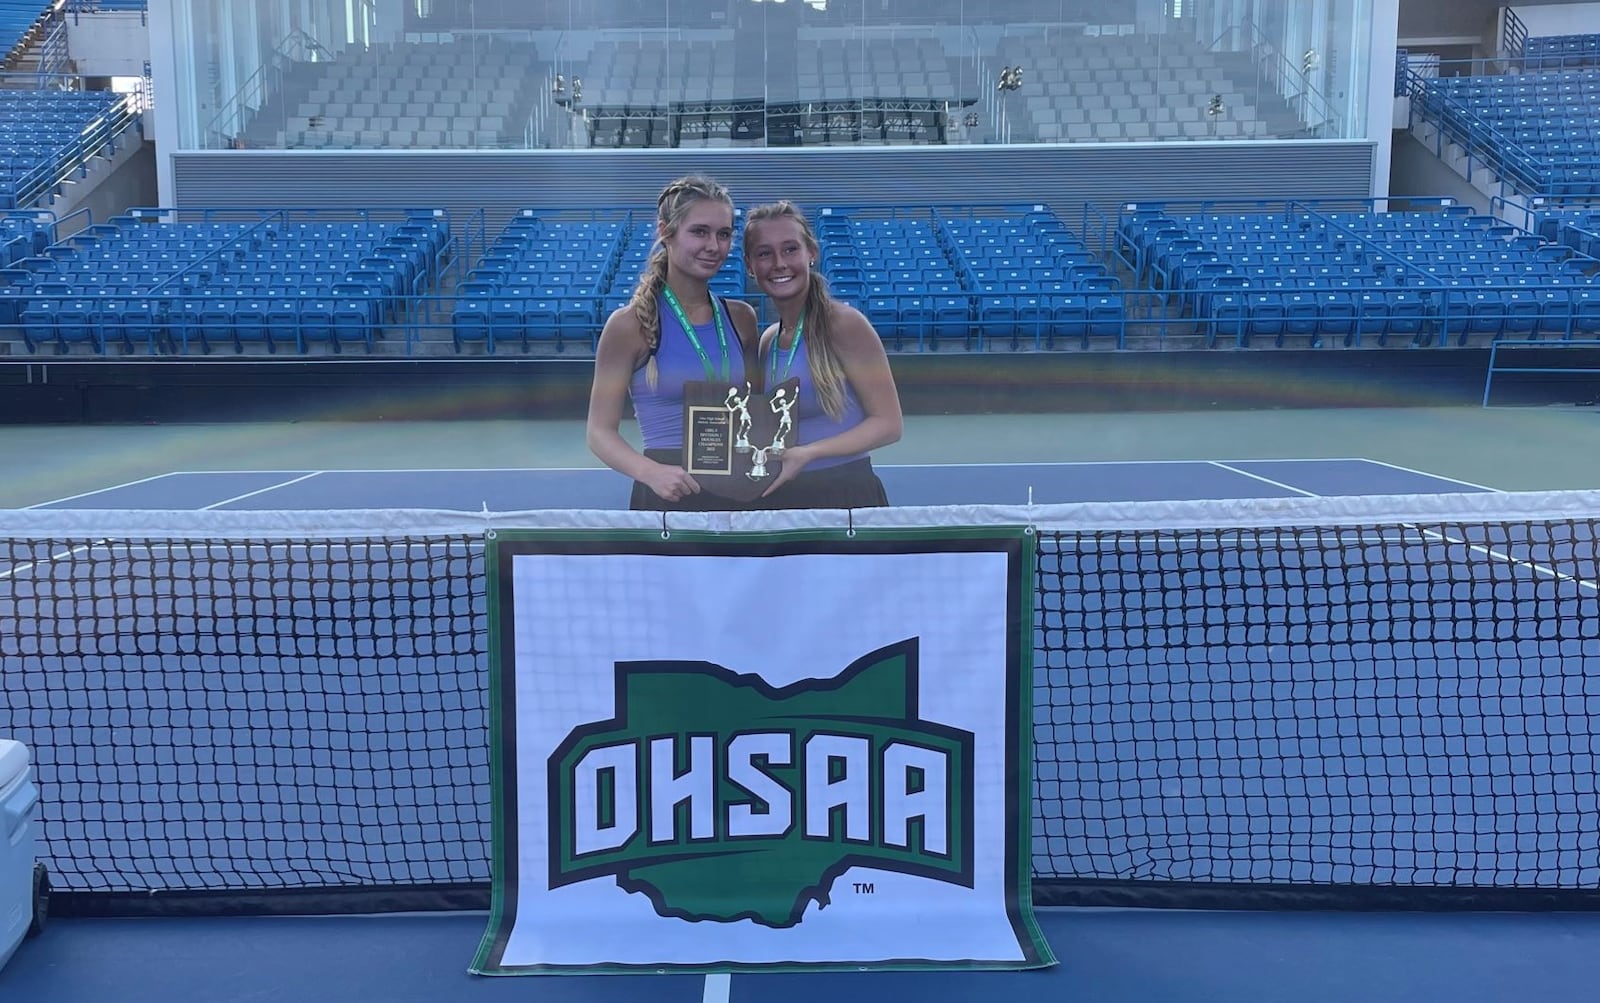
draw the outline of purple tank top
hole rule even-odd
[[[655,388],[650,387],[646,377],[646,366],[641,365],[634,373],[629,388],[645,449],[681,450],[683,445],[683,387],[685,383],[719,378],[715,375],[721,368],[721,351],[714,322],[694,326],[695,333],[713,369],[713,375],[708,378],[704,365],[674,313],[661,296],[658,301],[661,334],[656,352],[658,379]],[[718,297],[717,308],[722,312],[728,343],[730,385],[743,386],[745,381],[742,345],[725,301]]]
[[[861,423],[866,416],[847,379],[843,386],[843,408],[838,419],[833,418],[824,409],[818,397],[807,360],[806,348],[803,343],[787,373],[787,377],[799,378],[798,432],[800,444],[810,443],[837,435]],[[858,460],[868,454],[858,453],[852,455],[819,459],[807,465],[806,470],[822,469]],[[781,375],[790,356],[787,349],[780,351],[775,340],[768,351],[776,354],[778,370]],[[770,354],[767,360],[769,388],[776,385],[772,377]]]

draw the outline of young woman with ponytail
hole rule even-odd
[[[738,507],[733,503],[704,492],[682,464],[683,385],[690,381],[719,380],[741,385],[747,378],[759,387],[757,321],[750,304],[713,297],[708,285],[731,253],[735,215],[730,195],[719,183],[701,176],[690,176],[671,182],[657,198],[657,240],[630,302],[608,317],[599,339],[587,421],[587,442],[597,458],[635,481],[630,505],[632,509],[705,511]],[[625,400],[631,398],[639,423],[645,451],[637,451],[619,432]]]
[[[760,502],[768,508],[856,508],[888,505],[886,491],[872,467],[869,451],[899,440],[904,429],[898,393],[880,337],[863,314],[831,296],[818,266],[820,247],[805,216],[791,203],[784,201],[751,209],[745,218],[744,243],[746,264],[762,292],[773,300],[779,319],[761,337],[761,364],[766,386],[773,387],[792,377],[799,377],[798,442],[783,452],[780,472]]]

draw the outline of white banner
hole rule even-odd
[[[795,967],[1036,967],[1053,963],[1027,902],[1032,560],[1031,538],[1019,529],[892,533],[726,534],[500,533],[490,543],[494,667],[496,876],[494,914],[473,970],[486,974],[611,970],[733,971]]]

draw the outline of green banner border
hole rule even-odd
[[[485,976],[678,974],[701,975],[807,972],[1017,971],[1055,966],[1056,959],[1038,924],[1032,904],[1033,674],[1037,539],[1032,527],[1017,525],[851,529],[806,529],[748,532],[641,529],[510,529],[486,533],[486,572],[488,580],[490,766],[492,801],[492,894],[489,920],[469,972]],[[506,810],[515,792],[508,790],[506,763],[514,754],[507,719],[508,701],[498,698],[515,679],[505,632],[509,626],[503,611],[514,596],[509,578],[512,556],[532,546],[555,543],[592,545],[597,553],[673,550],[684,554],[813,543],[931,544],[952,541],[992,541],[994,550],[1008,554],[1010,566],[1008,606],[1014,674],[1007,682],[1007,717],[1013,734],[1010,822],[1014,830],[1007,853],[1006,910],[1025,958],[1014,962],[910,960],[875,962],[782,962],[762,963],[549,965],[506,966],[499,963],[515,917],[515,889],[516,827]]]

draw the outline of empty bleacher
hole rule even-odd
[[[1056,216],[1042,207],[905,207],[892,209],[828,207],[814,215],[824,271],[836,295],[862,309],[891,351],[1026,349],[1122,344],[1124,325],[1119,281]],[[541,214],[527,209],[509,223],[455,291],[453,342],[458,353],[590,349],[606,314],[627,302],[654,242],[655,226],[650,214],[599,210],[585,214]],[[749,298],[764,314],[764,297],[747,283],[737,234],[734,250],[712,287],[720,295]]]
[[[1091,337],[1120,345],[1124,330],[1119,283],[1050,210],[1035,206],[976,206],[893,210],[829,209],[816,219],[825,272],[835,292],[864,311],[891,350],[1051,349],[1073,343],[1088,348]]]
[[[1277,212],[1226,213],[1170,211],[1161,205],[1126,209],[1117,225],[1119,252],[1146,285],[1163,290],[1203,327],[1208,343],[1239,347],[1274,346],[1469,345],[1504,339],[1574,340],[1600,333],[1600,260],[1463,207],[1387,212],[1294,208]]]
[[[1006,39],[993,55],[995,65],[1019,65],[1024,68],[1026,91],[1005,97],[1003,106],[1012,142],[1112,142],[1166,140],[1255,139],[1292,135],[1305,126],[1278,97],[1242,77],[1255,72],[1247,64],[1250,57],[1234,53],[1213,53],[1179,36],[1104,36],[1056,30],[1047,35]],[[1213,97],[1222,99],[1219,111],[1211,114]]]
[[[875,98],[910,98],[957,102],[976,93],[975,72],[968,70],[964,81],[960,58],[947,52],[943,44],[935,38],[899,37],[887,38],[865,37],[859,43],[841,44],[835,39],[801,39],[797,49],[798,65],[797,86],[791,93],[782,84],[768,95],[773,102],[798,101],[804,102]]]
[[[457,353],[479,346],[488,354],[504,351],[592,351],[603,321],[612,310],[627,303],[654,244],[656,230],[653,213],[599,209],[592,212],[546,213],[524,210],[511,220],[454,290],[453,341]],[[736,233],[732,254],[710,286],[719,296],[745,296],[742,250]]]
[[[637,105],[664,105],[674,102],[708,102],[736,98],[734,86],[734,44],[730,40],[694,39],[679,41],[645,39],[634,41],[598,41],[591,50],[586,63],[573,69],[572,75],[583,80],[582,104],[590,106]]]
[[[480,343],[488,354],[515,348],[525,352],[545,341],[559,352],[573,342],[585,349],[592,348],[601,322],[599,293],[614,273],[628,227],[628,216],[625,212],[588,214],[568,219],[546,219],[526,209],[510,221],[455,290],[452,339],[458,353],[471,343]]]
[[[792,142],[802,145],[876,145],[998,140],[1009,142],[1103,142],[1240,139],[1303,136],[1308,128],[1300,115],[1260,81],[1250,54],[1211,51],[1178,35],[1090,34],[1081,26],[1000,39],[978,55],[947,46],[946,35],[909,24],[892,36],[871,34],[848,39],[804,30],[796,42],[794,76],[777,74],[764,82],[764,93],[738,94],[734,78],[736,41],[730,38],[603,40],[563,64],[570,77],[582,79],[582,100],[569,105],[572,115],[583,114],[587,145],[606,147],[760,145],[762,138],[744,140],[733,130],[738,117],[728,103],[746,101],[752,113],[794,120]],[[980,116],[980,126],[947,131],[985,96],[984,76],[1012,64],[1024,66],[1025,84],[1019,93],[1003,95]],[[766,142],[776,141],[775,121],[768,124]]]
[[[547,88],[548,70],[530,43],[462,41],[442,44],[405,43],[368,49],[351,48],[330,61],[296,61],[285,74],[281,87],[246,126],[240,140],[247,147],[324,149],[519,148],[529,145],[530,117]]]
[[[53,5],[45,0],[0,0],[0,52],[10,53],[24,43],[34,27]]]
[[[0,90],[0,210],[32,205],[80,168],[91,157],[113,146],[121,135],[138,120],[127,96],[106,91]]]
[[[1527,37],[1524,50],[1523,68],[1530,71],[1600,67],[1600,34]]]
[[[1351,203],[1291,205],[1232,213],[1209,207],[1133,204],[1095,235],[1116,248],[1111,259],[1047,207],[1030,205],[812,207],[824,273],[838,296],[863,311],[893,353],[1112,350],[1158,344],[1234,348],[1380,348],[1582,341],[1600,336],[1600,207],[1544,209],[1527,231],[1452,204],[1379,212]],[[655,239],[649,210],[523,210],[492,235],[468,239],[435,210],[331,216],[300,211],[250,215],[137,210],[54,243],[48,226],[26,213],[0,219],[0,328],[10,332],[12,351],[47,356],[323,355],[341,352],[418,355],[590,355],[607,313],[627,302]],[[737,239],[734,252],[712,286],[721,295],[746,298],[770,321],[770,306],[747,280]]]
[[[1600,69],[1489,76],[1458,76],[1414,80],[1412,111],[1437,124],[1443,135],[1489,163],[1507,184],[1528,195],[1600,197],[1600,120],[1595,113],[1600,104]]]
[[[19,329],[27,351],[57,354],[198,354],[219,350],[311,353],[357,347],[371,351],[389,323],[407,324],[419,294],[435,285],[449,249],[449,224],[433,210],[423,210],[397,217],[337,221],[299,219],[282,212],[251,221],[169,221],[163,213],[139,211],[88,228],[31,256],[11,261],[0,273],[0,324]]]

